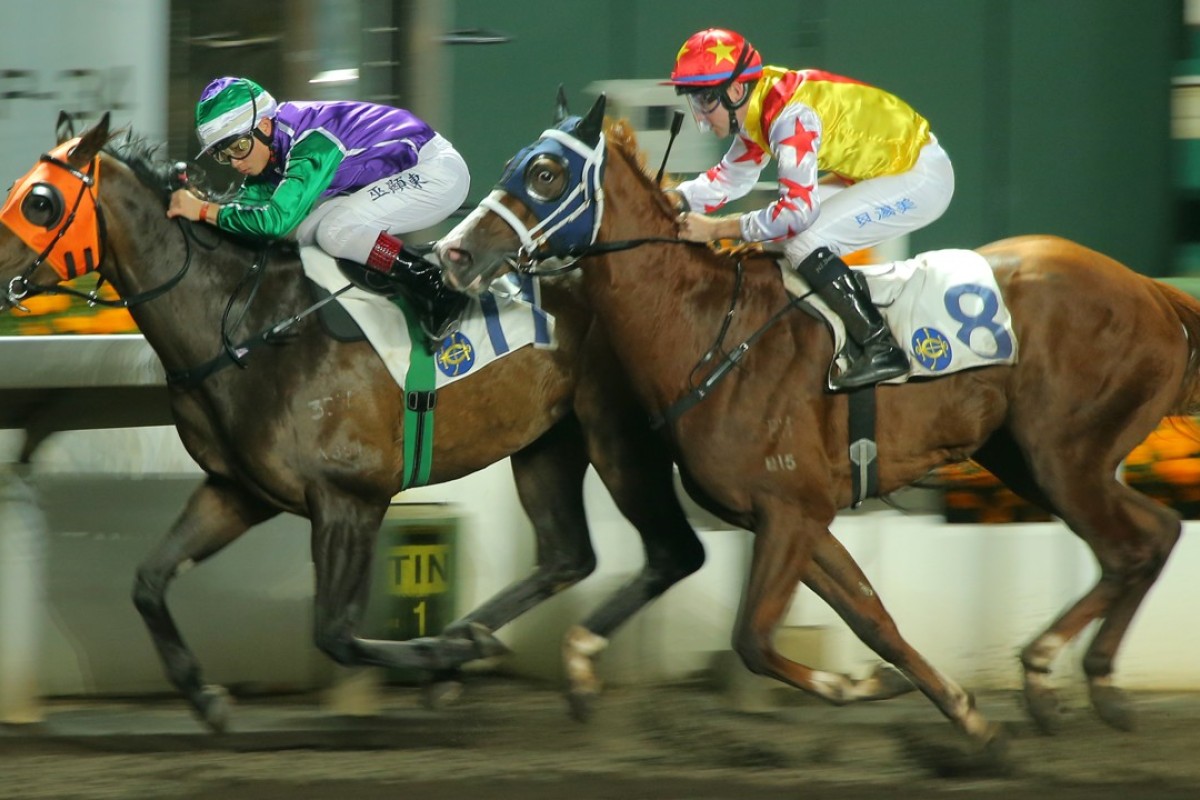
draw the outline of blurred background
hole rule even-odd
[[[551,123],[559,84],[580,113],[603,90],[612,115],[630,118],[653,165],[662,157],[671,114],[682,106],[669,87],[659,86],[685,37],[704,27],[733,27],[755,43],[769,64],[832,70],[889,89],[924,114],[955,163],[958,188],[949,212],[888,257],[947,247],[972,247],[1013,234],[1063,235],[1189,289],[1200,279],[1200,0],[808,0],[792,3],[715,0],[505,0],[4,0],[0,34],[0,182],[16,180],[52,143],[60,110],[85,126],[107,110],[174,160],[194,157],[193,106],[206,82],[227,73],[255,78],[280,100],[354,98],[408,107],[456,144],[473,171],[470,207],[488,192],[507,159]],[[135,565],[167,527],[199,475],[171,429],[148,413],[142,425],[114,428],[55,417],[56,431],[28,467],[12,467],[0,536],[0,716],[19,717],[30,695],[160,691],[166,686],[128,595]],[[941,507],[904,517],[879,505],[839,517],[837,531],[870,575],[911,640],[945,670],[977,685],[1015,686],[1015,649],[1096,576],[1089,554],[1055,522],[1008,513],[983,525],[984,513],[951,520]],[[219,682],[300,688],[329,685],[333,670],[309,643],[311,580],[304,521],[284,518],[182,581],[172,596],[182,626]],[[605,661],[609,679],[652,680],[690,674],[726,652],[750,538],[696,512],[710,564],[624,631]],[[404,495],[455,549],[452,603],[462,613],[530,567],[534,548],[503,463],[461,481]],[[580,588],[527,616],[504,635],[517,652],[508,669],[556,680],[558,635],[640,566],[639,543],[591,476],[587,496],[602,568]],[[1198,557],[1187,536],[1127,647],[1127,685],[1200,689],[1198,642],[1168,635],[1170,609],[1194,601],[1180,571]],[[793,646],[815,666],[853,671],[872,660],[827,611],[802,591],[788,620]],[[700,135],[688,118],[666,169],[682,177],[715,164],[726,144]],[[28,351],[0,349],[0,406],[11,404]],[[52,309],[55,324],[25,322],[27,334],[112,332],[69,321],[88,309]],[[234,176],[208,159],[202,166],[218,185]],[[139,381],[153,383],[154,364],[138,356]],[[10,414],[9,445],[19,446],[21,424]]]
[[[809,0],[793,3],[703,0],[565,0],[550,7],[532,0],[208,0],[7,0],[0,35],[4,55],[0,70],[0,180],[12,181],[47,144],[60,108],[86,122],[108,109],[152,140],[162,140],[173,159],[194,156],[193,107],[203,85],[220,74],[250,75],[282,99],[358,98],[408,107],[427,118],[462,151],[473,171],[472,205],[488,191],[508,157],[552,119],[554,94],[560,82],[581,112],[600,87],[608,91],[614,112],[629,117],[653,152],[676,104],[671,90],[654,84],[669,73],[677,47],[693,31],[710,26],[734,27],[757,45],[768,63],[838,72],[893,90],[925,115],[955,162],[958,181],[953,206],[939,222],[913,236],[911,250],[976,246],[1007,235],[1044,232],[1071,237],[1155,276],[1200,273],[1195,190],[1200,186],[1200,100],[1200,13],[1194,0],[1055,0],[922,0],[905,4],[877,0]],[[724,146],[699,138],[690,121],[667,169],[681,174],[708,167]]]

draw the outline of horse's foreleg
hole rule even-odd
[[[371,502],[322,487],[310,490],[308,498],[312,528],[312,554],[315,572],[314,639],[318,648],[337,663],[344,665],[411,666],[388,657],[381,649],[386,643],[360,639],[355,634],[368,602],[372,564],[377,537],[388,502]]]
[[[228,712],[226,694],[220,686],[205,686],[198,661],[185,643],[172,618],[165,599],[166,589],[173,578],[222,549],[252,526],[269,518],[276,513],[230,484],[210,477],[195,491],[170,531],[138,568],[133,591],[133,600],[148,628],[169,680],[185,697],[202,720],[216,732],[224,729]]]
[[[441,647],[447,656],[459,662],[501,654],[508,651],[492,633],[540,603],[579,582],[594,570],[596,562],[590,539],[583,501],[583,482],[588,466],[586,447],[576,418],[569,416],[529,446],[511,456],[511,464],[520,501],[532,523],[536,538],[536,567],[530,575],[508,586],[474,610],[449,625],[439,638],[425,640],[431,648]],[[464,651],[459,645],[464,641],[472,642],[471,650]]]
[[[811,520],[802,519],[795,508],[784,506],[771,515],[759,510],[760,523],[756,528],[750,572],[735,624],[733,647],[750,672],[771,677],[811,693],[831,703],[842,704],[851,700],[852,684],[846,676],[813,669],[785,658],[775,649],[773,635],[789,606],[798,584],[810,569],[814,539],[822,525]]]
[[[874,695],[880,697],[898,693],[903,686],[885,671],[858,683],[847,676],[813,669],[788,660],[776,651],[770,638],[787,608],[798,580],[803,580],[828,601],[866,645],[902,671],[961,731],[982,748],[999,739],[1000,729],[980,715],[968,693],[934,668],[900,636],[897,627],[861,570],[824,524],[811,519],[796,520],[797,512],[793,507],[766,518],[758,530],[749,582],[738,621],[735,645],[750,671],[774,677],[839,705]]]
[[[308,497],[312,524],[312,548],[315,573],[314,638],[319,649],[337,663],[347,666],[362,665],[433,670],[449,669],[469,659],[476,646],[470,640],[461,640],[458,652],[449,652],[426,641],[392,641],[359,638],[356,633],[369,599],[371,569],[377,537],[387,506],[387,500],[373,502],[324,489],[313,489]]]
[[[831,536],[821,539],[817,544],[812,566],[804,582],[816,595],[827,603],[844,620],[849,622],[856,619],[855,603],[858,596],[875,597],[875,590],[837,539]],[[846,700],[859,701],[872,701],[888,699],[914,691],[917,687],[900,671],[890,664],[881,662],[870,676],[858,680],[847,678],[851,683]],[[856,630],[856,634],[862,639],[863,632]],[[848,564],[842,563],[844,559],[849,559]]]
[[[564,665],[568,680],[568,697],[574,718],[585,721],[590,715],[592,701],[602,688],[595,667],[595,660],[616,630],[640,610],[675,584],[701,567],[706,559],[703,546],[687,519],[674,491],[672,463],[664,454],[645,451],[642,458],[622,462],[625,466],[614,469],[597,466],[618,507],[637,530],[642,540],[646,561],[639,573],[609,596],[581,623],[568,631],[563,642]]]
[[[590,381],[578,391],[576,402],[588,436],[588,447],[593,465],[622,514],[634,526],[642,540],[646,558],[642,571],[603,601],[587,618],[567,632],[563,641],[563,656],[572,716],[583,721],[590,717],[592,702],[601,689],[595,662],[616,630],[643,607],[704,564],[705,553],[675,494],[673,464],[665,444],[648,430],[645,413],[625,389],[625,381],[611,377],[600,382]],[[615,367],[594,368],[607,351],[592,349],[593,367],[587,375],[615,375]]]
[[[863,643],[900,670],[914,686],[922,691],[956,727],[978,744],[986,746],[1000,735],[1002,729],[990,722],[976,709],[972,696],[954,681],[937,670],[905,640],[868,579],[853,558],[827,529],[818,537],[814,550],[815,569],[810,572],[805,582],[834,609]],[[891,671],[878,671],[857,687],[858,699],[881,699],[898,694],[905,690]]]

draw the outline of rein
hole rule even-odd
[[[112,308],[123,308],[128,309],[154,300],[170,291],[183,279],[190,268],[192,252],[188,241],[189,231],[183,225],[182,220],[177,220],[185,242],[185,259],[183,265],[174,275],[158,286],[130,297],[111,300],[99,296],[99,285],[90,292],[81,292],[70,287],[59,285],[47,286],[25,282],[27,294],[65,295],[84,300],[91,306],[97,305]],[[115,262],[118,258],[114,253],[112,257]],[[100,240],[106,241],[103,232]]]
[[[740,258],[735,261],[735,279],[729,305],[713,344],[700,358],[691,371],[689,379],[690,389],[660,414],[652,414],[650,418],[651,430],[657,430],[677,419],[708,396],[716,385],[727,376],[753,345],[774,325],[813,292],[794,297],[749,336],[730,351],[723,353],[721,360],[714,363],[700,383],[696,383],[698,373],[717,358],[734,316],[744,277],[744,267]],[[636,239],[593,243],[572,250],[565,255],[572,259],[569,263],[548,269],[538,270],[535,257],[519,261],[513,256],[507,260],[520,273],[536,277],[548,277],[579,269],[582,258],[633,249],[648,244],[679,244],[708,247],[707,243],[668,237],[647,237]]]
[[[707,243],[670,237],[646,237],[636,239],[605,242],[594,242],[584,246],[568,250],[562,257],[570,258],[569,262],[550,268],[539,269],[537,264],[544,259],[515,256],[506,259],[510,266],[518,273],[535,277],[549,277],[564,274],[580,268],[579,260],[592,256],[605,255],[610,253],[633,249],[648,244],[677,244],[706,247]]]
[[[800,304],[811,292],[802,296],[791,298],[787,304],[776,312],[761,326],[732,350],[723,354],[722,360],[713,365],[699,385],[695,384],[696,377],[705,365],[714,360],[719,352],[732,320],[736,307],[737,299],[740,294],[744,271],[740,258],[736,263],[735,282],[729,306],[713,345],[699,360],[690,373],[689,381],[692,385],[687,393],[673,403],[660,414],[651,414],[650,421],[652,430],[657,430],[674,421],[707,397],[718,383],[725,378],[755,343],[788,312]]]
[[[168,386],[179,389],[191,388],[201,383],[211,375],[229,366],[236,366],[244,370],[249,366],[246,359],[250,352],[265,344],[276,344],[290,328],[352,288],[353,284],[348,284],[324,297],[295,314],[265,328],[236,344],[230,338],[229,331],[241,325],[258,291],[266,266],[271,247],[269,243],[261,252],[230,296],[222,316],[221,331],[222,349],[219,354],[197,366],[189,369],[168,371],[166,377]],[[231,326],[228,321],[236,299],[244,286],[252,282],[252,287],[236,322]]]

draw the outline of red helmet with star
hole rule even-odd
[[[665,84],[674,85],[682,92],[695,88],[726,86],[734,82],[748,82],[758,79],[761,75],[763,66],[760,54],[744,37],[735,32],[723,29],[711,28],[696,33],[687,39],[677,54],[671,77]]]

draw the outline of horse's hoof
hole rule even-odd
[[[941,778],[975,778],[1000,777],[1010,774],[1011,766],[1008,757],[1008,734],[1002,726],[991,723],[984,735],[964,740],[962,734],[953,734],[946,728],[935,733],[926,727],[898,726],[893,729],[905,753],[921,767]]]
[[[212,732],[219,734],[226,732],[231,711],[231,699],[227,690],[219,685],[206,685],[201,690],[196,705],[200,717]]]
[[[572,690],[567,693],[570,718],[581,723],[587,723],[593,718],[595,702],[597,697],[596,692]]]
[[[978,764],[981,772],[997,775],[1006,774],[1010,768],[1009,753],[1010,737],[1007,729],[1004,725],[997,723],[992,723],[980,746]]]
[[[880,663],[876,667],[872,674],[867,680],[873,684],[873,691],[864,700],[881,700],[888,699],[914,691],[916,687],[903,672],[890,664]]]
[[[1093,686],[1090,692],[1092,704],[1101,720],[1114,729],[1126,732],[1135,731],[1136,719],[1127,697],[1124,692],[1114,686]]]
[[[425,686],[422,695],[424,707],[430,710],[439,710],[454,704],[463,694],[463,684],[456,671],[437,675]]]
[[[1023,693],[1026,709],[1036,726],[1043,734],[1054,735],[1061,731],[1063,722],[1056,693],[1052,689],[1031,687],[1027,685]]]

